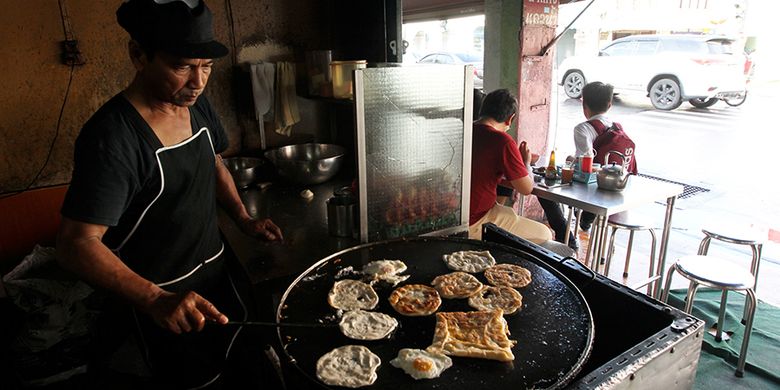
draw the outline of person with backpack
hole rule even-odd
[[[609,119],[605,114],[612,107],[613,86],[600,82],[590,82],[582,89],[582,102],[583,114],[587,120],[576,125],[573,132],[576,150],[575,156],[582,156],[595,150],[594,162],[604,165],[611,163],[622,163],[618,155],[611,155],[609,161],[605,161],[606,154],[611,151],[618,151],[625,156],[629,172],[637,174],[637,164],[635,154],[635,144],[625,132],[620,124]],[[548,222],[555,233],[555,241],[564,242],[567,222],[558,203],[544,199],[538,198],[547,218]],[[580,228],[588,232],[595,218],[595,214],[583,212],[580,219]],[[570,232],[569,245],[574,250],[578,250],[578,244],[574,235]],[[567,160],[575,158],[570,156]]]

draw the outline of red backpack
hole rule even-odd
[[[628,172],[635,174],[637,173],[637,165],[634,153],[635,151],[635,144],[623,130],[622,126],[614,121],[612,126],[608,128],[599,120],[594,119],[587,122],[592,125],[598,135],[593,142],[593,147],[596,152],[596,156],[593,161],[605,165],[609,162],[604,161],[606,154],[611,151],[616,151],[622,153],[626,158]],[[620,163],[620,157],[616,155],[611,155],[609,163]]]

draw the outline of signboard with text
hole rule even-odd
[[[523,26],[535,26],[556,27],[557,22],[558,0],[524,0],[523,17]]]

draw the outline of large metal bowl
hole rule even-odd
[[[264,167],[267,163],[261,158],[245,157],[232,157],[223,159],[224,163],[234,180],[238,188],[246,188],[260,180],[263,175],[263,171]]]
[[[279,175],[285,179],[298,184],[318,184],[329,180],[337,173],[341,166],[344,158],[345,148],[338,145],[313,143],[286,146],[268,151],[264,154],[274,165]]]

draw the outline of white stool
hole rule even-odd
[[[667,301],[672,278],[675,270],[690,281],[684,311],[689,314],[692,310],[695,292],[700,285],[716,288],[722,290],[722,294],[715,340],[721,342],[725,317],[726,299],[728,291],[746,291],[746,314],[744,335],[735,374],[738,377],[743,377],[748,348],[757,302],[754,290],[755,279],[751,273],[740,267],[725,260],[709,256],[694,255],[680,258],[671,266],[668,272],[662,297],[663,302]]]
[[[614,250],[615,237],[618,229],[629,230],[629,238],[627,247],[624,267],[623,278],[627,278],[633,244],[634,234],[637,231],[648,230],[651,236],[650,261],[648,273],[648,279],[631,287],[633,290],[643,286],[647,286],[647,295],[652,294],[652,285],[654,281],[658,279],[658,273],[655,267],[655,251],[657,238],[652,223],[648,221],[643,217],[637,214],[626,211],[610,216],[607,225],[611,230],[609,245],[607,249],[607,254],[605,268],[605,276],[608,276],[609,271]]]

